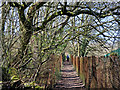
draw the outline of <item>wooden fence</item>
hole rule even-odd
[[[54,88],[54,84],[56,83],[58,78],[59,78],[60,70],[62,66],[62,55],[58,56],[54,55],[49,56],[51,57],[49,61],[44,64],[41,68],[41,71],[37,80],[40,81],[39,85],[44,88]]]
[[[78,74],[82,80],[86,87],[87,88],[113,88],[115,89],[120,88],[120,59],[117,57],[103,57],[105,56],[99,57],[92,56],[90,57],[80,57],[71,55],[71,62],[78,73]]]

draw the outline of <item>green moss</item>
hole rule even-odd
[[[83,82],[84,85],[85,83],[85,78],[84,74],[80,74],[80,78]]]
[[[37,89],[43,89],[45,87],[42,87],[37,84],[33,81],[33,82],[24,83],[25,87],[29,87]]]
[[[55,68],[55,75],[57,80],[60,80],[61,78],[61,74],[59,68]]]
[[[74,13],[69,11],[66,12],[69,13],[73,15],[74,15]]]
[[[12,68],[2,67],[2,79],[3,81],[7,81],[12,80],[12,81],[20,79],[19,78],[19,76],[16,69],[14,68]]]
[[[63,14],[62,10],[61,13],[62,14]]]

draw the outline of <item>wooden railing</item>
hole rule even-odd
[[[71,55],[71,62],[78,73],[78,74],[82,80],[86,87],[87,88],[112,88],[117,89],[115,88],[120,88],[120,59],[117,57],[103,57],[105,56],[99,57],[92,56],[90,57],[80,57]]]

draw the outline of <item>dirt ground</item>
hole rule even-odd
[[[84,85],[78,76],[76,71],[74,69],[73,65],[70,64],[70,62],[66,62],[68,61],[64,62],[63,67],[61,71],[61,76],[62,74],[61,80],[58,81],[55,87],[56,88],[80,88],[78,89],[82,88],[83,90],[84,86]]]

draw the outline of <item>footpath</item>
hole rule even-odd
[[[63,67],[61,71],[61,80],[58,81],[55,87],[56,88],[61,88],[61,89],[65,88],[66,90],[66,88],[70,89],[71,87],[71,89],[75,88],[75,90],[78,88],[78,90],[81,89],[85,89],[84,86],[84,85],[77,74],[77,73],[74,68],[72,64],[69,63],[71,62],[66,62],[68,61],[64,62]]]

